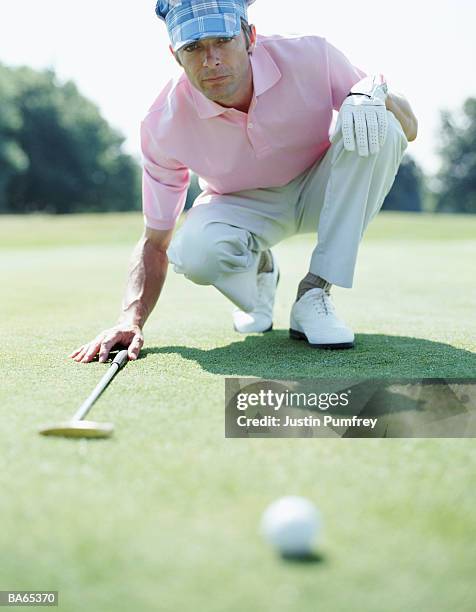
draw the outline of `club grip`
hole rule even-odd
[[[111,365],[114,364],[118,365],[118,369],[120,369],[127,363],[128,359],[128,353],[127,349],[124,349],[119,352],[113,360]]]

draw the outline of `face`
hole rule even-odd
[[[176,57],[183,67],[191,84],[209,99],[225,106],[233,106],[238,103],[252,91],[252,74],[249,53],[253,48],[255,40],[255,32],[253,27],[250,49],[246,49],[246,39],[243,32],[233,38],[211,38],[203,39],[187,45],[178,51]]]

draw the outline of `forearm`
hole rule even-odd
[[[157,247],[151,240],[144,235],[137,244],[133,252],[130,263],[126,288],[122,304],[122,311],[118,322],[127,322],[143,327],[148,317],[154,308],[161,293],[167,273],[168,261],[166,251]]]
[[[400,94],[393,92],[388,94],[386,101],[386,108],[393,113],[400,123],[408,141],[413,141],[416,139],[418,130],[418,122],[406,98]]]

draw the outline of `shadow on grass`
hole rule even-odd
[[[181,346],[149,347],[141,352],[141,359],[152,355],[178,354],[183,358],[197,363],[207,372],[227,376],[233,376],[283,379],[301,377],[341,377],[349,375],[363,377],[373,376],[384,377],[404,376],[421,377],[476,377],[476,354],[444,343],[411,337],[370,334],[356,335],[355,349],[331,351],[311,349],[306,343],[290,340],[287,331],[277,330],[261,335],[248,336],[226,346],[210,349],[204,349]]]
[[[326,561],[325,557],[319,553],[310,553],[306,555],[296,555],[284,554],[280,555],[281,560],[287,563],[301,565],[308,565],[321,564]]]

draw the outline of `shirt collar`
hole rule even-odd
[[[278,67],[265,47],[258,42],[254,51],[250,57],[253,75],[254,91],[255,96],[259,96],[271,88],[280,80],[282,75]],[[218,116],[230,110],[210,100],[190,84],[191,93],[200,119],[206,119]]]

